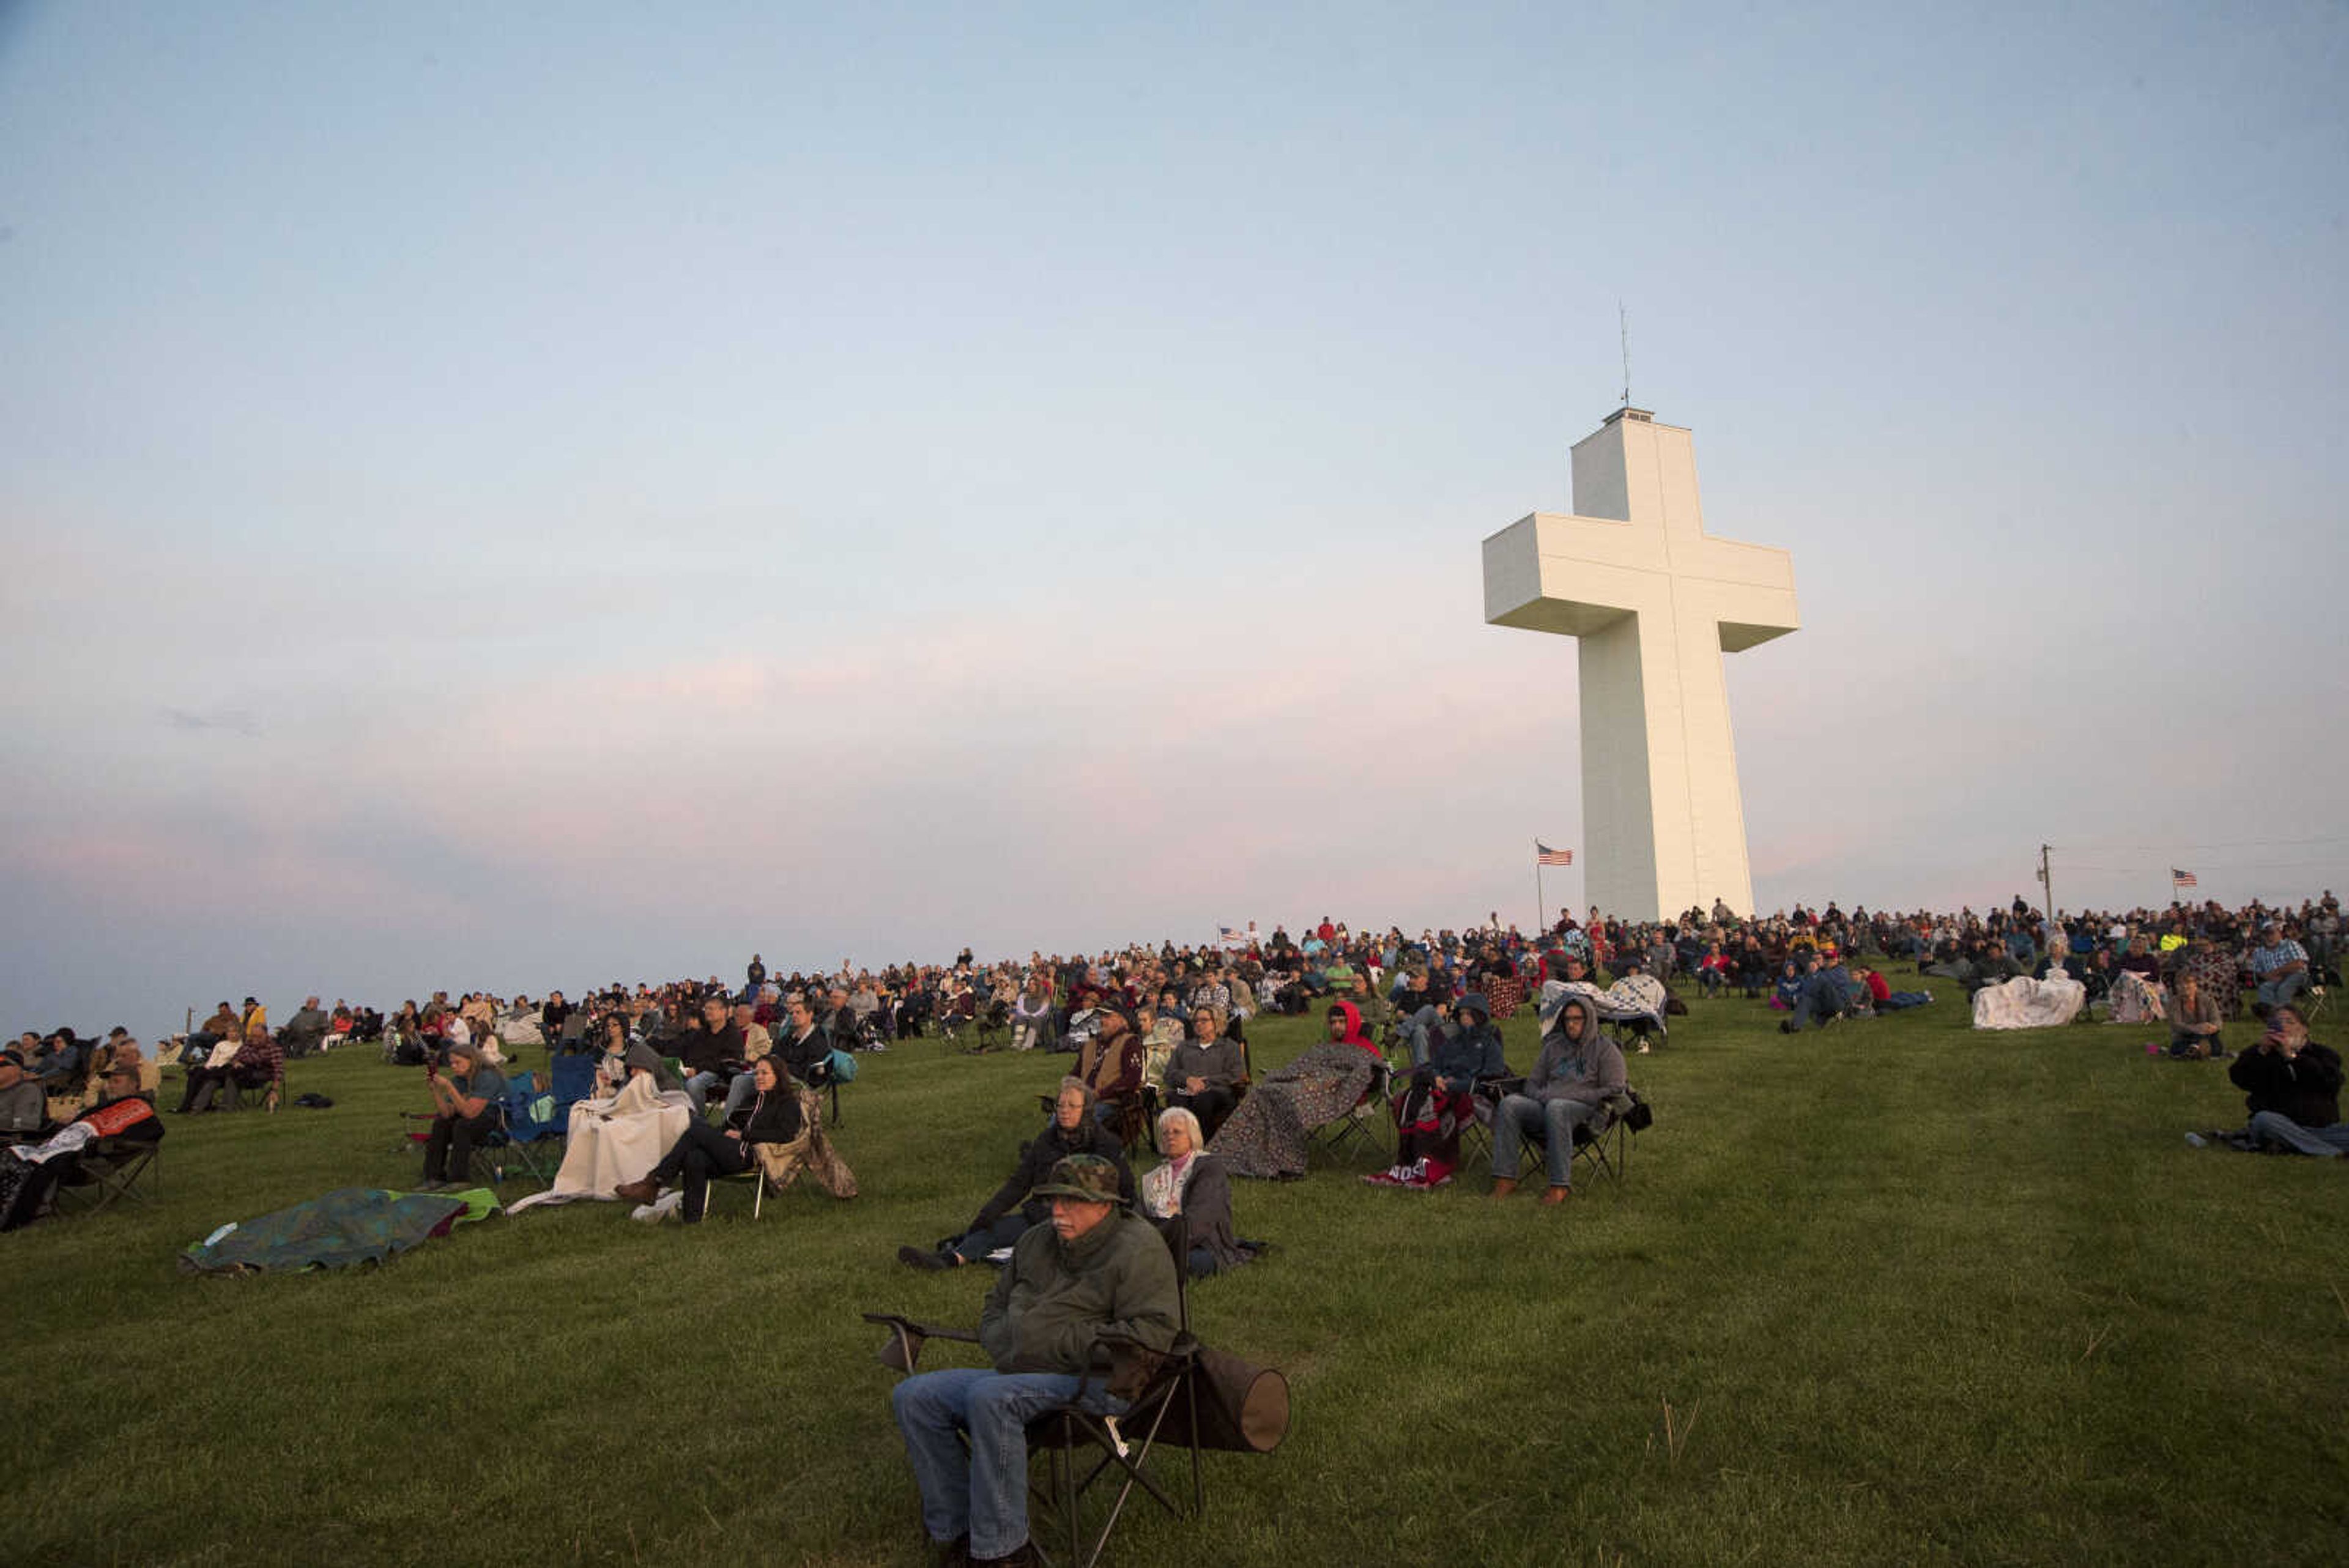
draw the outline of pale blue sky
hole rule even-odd
[[[1978,904],[2020,889],[2038,842],[2134,846],[2057,859],[2064,903],[2153,899],[2174,861],[2227,899],[2349,882],[2338,607],[2349,204],[2349,15],[2337,6],[2022,8],[1281,7],[274,6],[119,5],[0,9],[0,522],[6,533],[6,1023],[156,1026],[224,996],[523,988],[786,963],[1053,948],[1320,915],[1431,924],[1532,912],[1529,839],[1579,843],[1572,644],[1481,626],[1477,541],[1567,494],[1566,449],[1616,403],[1618,298],[1630,307],[1635,401],[1695,431],[1710,529],[1794,551],[1806,629],[1730,662],[1759,898]]]

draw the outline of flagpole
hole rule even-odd
[[[1542,867],[1539,842],[1537,838],[1536,871],[1537,882],[1537,919],[1535,924],[1536,934],[1546,929],[1544,918],[1546,904],[1544,898],[1541,874]]]

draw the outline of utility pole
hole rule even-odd
[[[2046,903],[2046,916],[2051,922],[2055,919],[2056,913],[2055,902],[2053,897],[2049,858],[2051,846],[2044,843],[2040,849],[2040,866],[2038,878],[2042,883]]]

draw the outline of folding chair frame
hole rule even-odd
[[[54,1189],[52,1202],[58,1209],[91,1213],[101,1212],[118,1199],[141,1204],[154,1201],[160,1196],[161,1181],[160,1161],[160,1141],[132,1147],[123,1147],[109,1150],[88,1150],[78,1158],[78,1169],[92,1179],[78,1184],[60,1182]]]
[[[1191,1333],[1188,1309],[1187,1226],[1178,1221],[1167,1238],[1177,1281],[1178,1333],[1170,1349],[1162,1355],[1147,1385],[1121,1416],[1107,1417],[1071,1402],[1039,1415],[1027,1424],[1027,1438],[1031,1461],[1040,1449],[1047,1460],[1047,1484],[1040,1487],[1030,1475],[1029,1494],[1066,1528],[1067,1568],[1097,1568],[1135,1486],[1140,1485],[1173,1516],[1182,1518],[1185,1509],[1146,1469],[1163,1426],[1179,1397],[1185,1401],[1192,1486],[1191,1514],[1205,1513],[1196,1383],[1200,1347]],[[1081,1508],[1083,1495],[1114,1466],[1123,1476],[1089,1550]],[[923,1337],[978,1344],[976,1333],[916,1324],[895,1315],[866,1313],[864,1320],[915,1333],[915,1356]],[[1030,1545],[1048,1566],[1061,1561],[1043,1547],[1031,1513]],[[1100,1450],[1091,1468],[1079,1476],[1080,1449],[1088,1444]],[[1123,1424],[1140,1418],[1147,1424],[1136,1437]]]
[[[1315,1129],[1309,1137],[1309,1148],[1319,1147],[1334,1158],[1350,1151],[1357,1141],[1375,1154],[1382,1149],[1379,1126],[1386,1111],[1392,1084],[1392,1065],[1381,1057],[1375,1066],[1371,1082],[1355,1106],[1339,1119]]]

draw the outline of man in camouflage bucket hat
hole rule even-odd
[[[1174,1262],[1154,1227],[1123,1209],[1116,1165],[1097,1155],[1076,1155],[1057,1161],[1034,1194],[1050,1199],[1051,1223],[1027,1231],[1018,1241],[982,1311],[978,1334],[994,1369],[951,1369],[908,1376],[893,1392],[893,1409],[920,1488],[924,1527],[939,1562],[1024,1563],[1038,1561],[1028,1540],[1026,1423],[1033,1417],[1073,1399],[1105,1414],[1123,1407],[1102,1386],[1107,1366],[1104,1336],[1165,1350],[1177,1333],[1179,1305]]]

